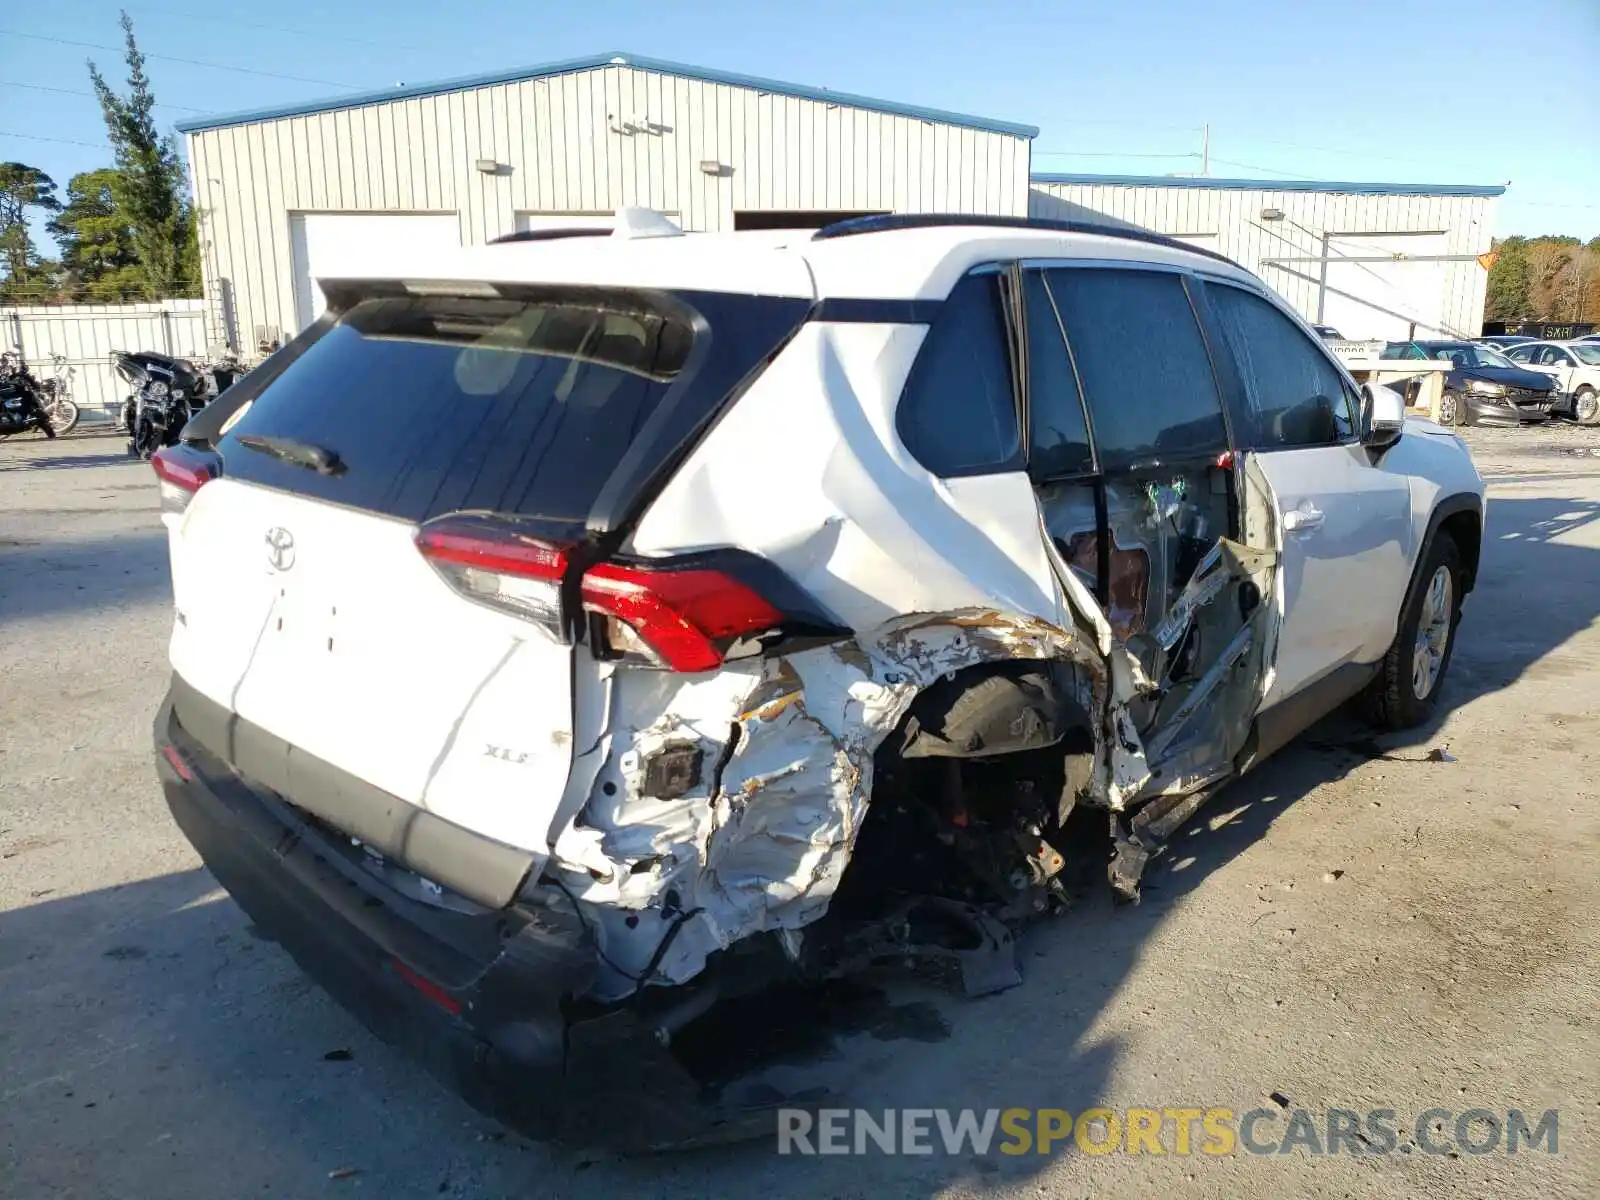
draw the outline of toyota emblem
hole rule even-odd
[[[286,571],[293,566],[295,559],[295,544],[293,535],[287,529],[280,527],[273,527],[266,532],[265,539],[268,549],[268,559],[271,566],[278,571]]]

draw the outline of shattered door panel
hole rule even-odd
[[[1233,477],[1229,468],[1209,465],[1183,470],[1142,472],[1103,481],[1107,528],[1101,530],[1096,515],[1096,482],[1044,484],[1037,490],[1045,529],[1065,565],[1100,598],[1120,651],[1133,660],[1143,694],[1129,706],[1128,716],[1143,745],[1150,776],[1140,795],[1189,790],[1224,774],[1246,740],[1270,662],[1270,599],[1277,563],[1276,552],[1233,541]]]
[[[1101,598],[1114,633],[1123,640],[1158,625],[1214,540],[1229,533],[1228,478],[1224,469],[1209,467],[1196,470],[1135,475],[1104,481],[1109,532],[1104,579],[1101,575],[1102,536],[1096,516],[1095,483],[1075,482],[1042,485],[1037,491],[1044,524],[1060,555]]]

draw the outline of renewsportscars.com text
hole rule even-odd
[[[908,1154],[1046,1155],[1072,1149],[1089,1155],[1333,1155],[1558,1153],[1559,1110],[1544,1110],[1531,1118],[1521,1110],[1429,1108],[1407,1118],[1388,1108],[1359,1112],[1352,1109],[1255,1108],[1241,1113],[1231,1108],[1189,1106],[1157,1108],[1091,1107],[1076,1113],[1063,1109],[782,1109],[777,1113],[777,1152],[788,1155]]]

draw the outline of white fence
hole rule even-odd
[[[203,358],[207,354],[205,299],[176,299],[163,301],[107,306],[94,305],[34,306],[0,309],[0,350],[20,349],[36,376],[49,379],[55,372],[52,355],[62,355],[70,375],[71,394],[87,420],[114,419],[128,389],[111,364],[110,352],[147,350],[183,357]]]

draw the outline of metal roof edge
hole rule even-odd
[[[414,85],[362,92],[261,109],[201,116],[177,123],[178,131],[186,134],[235,125],[325,112],[535,79],[615,65],[808,99],[1033,139],[1040,133],[1038,127],[813,87],[620,52],[608,52],[574,59]]]
[[[1421,184],[1239,178],[1115,175],[1035,172],[1030,174],[1030,183],[1187,188],[1191,189],[1345,193],[1380,195],[1445,195],[1493,197],[1503,195],[1507,189],[1502,185],[1446,184]]]

